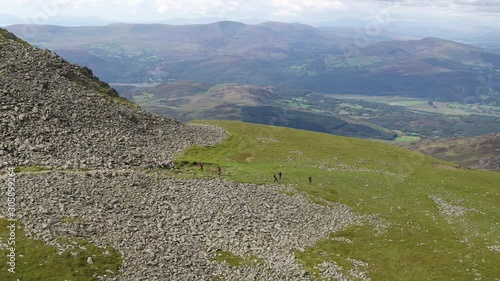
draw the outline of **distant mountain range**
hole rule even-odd
[[[475,23],[477,24],[458,22],[423,21],[392,19],[386,22],[380,22],[376,21],[374,26],[374,20],[362,20],[354,18],[346,18],[342,19],[315,23],[314,26],[324,29],[349,30],[353,33],[362,34],[366,30],[372,30],[370,39],[377,38],[397,39],[406,40],[416,40],[428,37],[435,37],[475,45],[483,48],[500,51],[500,42],[497,34],[500,34],[500,28],[497,26]]]
[[[338,32],[339,29],[319,29],[307,25],[270,22],[254,25],[225,21],[209,24],[175,26],[158,24],[115,24],[93,27],[36,26],[37,32],[31,38],[23,37],[23,25],[8,26],[8,29],[39,47],[51,49],[71,61],[94,69],[97,76],[108,82],[167,82],[183,80],[214,84],[231,83],[282,86],[293,88],[308,89],[324,93],[349,93],[371,95],[396,95],[457,102],[499,104],[500,85],[492,81],[500,81],[500,53],[456,42],[434,38],[427,38],[420,40],[374,40],[369,46],[361,46],[348,31]]]
[[[179,18],[181,17],[162,19],[138,20],[133,18],[125,20],[113,20],[96,17],[86,17],[82,16],[78,17],[72,16],[56,16],[45,19],[47,20],[46,24],[64,26],[95,26],[106,25],[116,23],[154,24],[182,25],[203,24],[207,24],[225,20],[225,18],[219,17],[208,17],[186,18]],[[33,24],[34,20],[33,18],[28,18],[5,14],[0,13],[0,26],[7,26],[21,24]],[[237,20],[249,24],[258,24],[266,21],[266,20],[255,18],[243,18],[245,19]]]

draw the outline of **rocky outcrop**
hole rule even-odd
[[[202,126],[186,125],[171,119],[152,115],[144,112],[136,106],[119,97],[113,89],[93,76],[90,70],[69,63],[50,51],[38,49],[14,39],[4,38],[0,42],[0,130],[0,168],[8,165],[25,166],[43,166],[68,168],[129,167],[157,160],[166,160],[187,147],[193,145],[212,145],[225,138],[225,132],[218,128]]]

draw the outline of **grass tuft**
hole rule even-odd
[[[264,263],[264,260],[254,255],[250,255],[245,257],[243,257],[236,255],[229,251],[218,251],[214,259],[219,262],[225,262],[234,267],[239,266],[256,265]]]
[[[106,248],[100,248],[85,241],[71,238],[62,238],[58,239],[59,243],[71,246],[72,250],[60,252],[54,247],[50,246],[39,240],[28,238],[25,233],[21,224],[16,221],[16,264],[15,273],[8,272],[7,256],[10,252],[9,248],[4,247],[0,247],[0,262],[2,265],[0,272],[0,280],[10,281],[11,280],[52,280],[56,281],[61,280],[89,281],[100,280],[97,276],[120,277],[119,269],[123,262],[122,256],[114,249],[110,247]],[[9,231],[7,227],[11,222],[4,218],[0,218],[0,234],[2,245],[8,244]],[[89,257],[93,259],[93,264],[86,263]]]

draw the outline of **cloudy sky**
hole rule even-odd
[[[25,18],[29,23],[42,24],[47,23],[49,18],[72,16],[87,17],[92,16],[115,21],[138,22],[149,22],[175,18],[212,18],[232,20],[253,19],[272,20],[288,22],[301,22],[311,24],[338,20],[346,18],[354,18],[364,20],[379,19],[383,21],[389,20],[430,21],[466,25],[474,24],[500,26],[500,0],[349,0],[0,0],[1,9],[0,13],[13,15]]]

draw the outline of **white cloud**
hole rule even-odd
[[[500,11],[500,1],[496,0],[354,0],[354,2],[366,3],[370,2],[389,3],[399,3],[405,6],[423,7],[432,8],[439,8],[448,9],[452,11],[462,11],[479,12],[477,11],[486,12],[496,12]]]
[[[29,0],[7,0],[8,3],[12,3],[18,5],[23,5],[29,2]]]
[[[41,5],[51,5],[57,4],[63,7],[66,6],[71,6],[75,7],[82,6],[94,6],[99,2],[96,0],[51,0],[47,1],[37,0],[34,2],[36,2]]]
[[[231,0],[227,1],[221,0],[186,0],[182,1],[174,0],[156,0],[156,10],[158,13],[171,15],[179,17],[180,16],[190,17],[203,16],[215,16],[222,17],[237,10],[243,6],[243,0]]]
[[[381,13],[389,7],[400,4],[400,14],[393,13],[395,17],[406,19],[417,19],[436,18],[444,20],[448,17],[462,17],[480,21],[488,20],[500,22],[500,0],[0,0],[1,12],[18,16],[31,17],[37,12],[50,10],[49,16],[59,15],[66,16],[96,16],[116,20],[138,20],[149,21],[157,19],[178,18],[190,18],[205,17],[236,20],[247,18],[255,18],[266,20],[309,22],[328,21],[346,17],[368,19]]]
[[[137,8],[144,3],[144,0],[115,0],[114,2],[117,4],[124,4],[128,6],[129,7],[133,8]]]
[[[212,16],[221,18],[233,16],[267,18],[271,17],[292,18],[299,18],[302,16],[324,16],[330,13],[341,11],[347,9],[347,5],[339,0],[256,0],[252,1],[236,0],[186,0],[182,1],[174,0],[156,0],[156,11],[161,14],[187,17],[206,16]]]
[[[303,15],[312,16],[324,16],[334,12],[342,11],[347,9],[347,5],[343,1],[333,0],[273,0],[271,1],[275,9],[274,14],[278,16],[289,17],[298,17]]]

